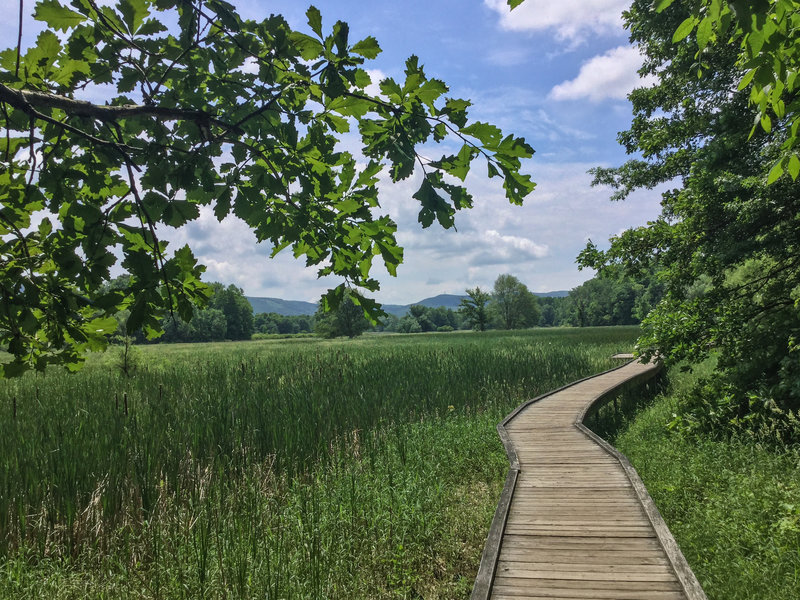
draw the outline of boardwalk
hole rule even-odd
[[[655,372],[654,366],[631,362],[623,367],[577,383],[519,408],[498,427],[512,466],[492,526],[472,599],[606,599],[705,600],[704,594],[632,467],[624,457],[580,424],[591,404],[627,380],[651,377]]]

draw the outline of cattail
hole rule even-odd
[[[163,385],[161,384],[159,384],[159,402],[161,402],[163,397]]]
[[[119,404],[118,395],[119,394],[115,393],[115,410],[119,411]]]
[[[126,391],[123,395],[124,414],[127,416],[128,414],[128,399]]]
[[[17,410],[17,400],[15,395],[13,398],[13,419],[16,420]]]

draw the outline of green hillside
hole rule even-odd
[[[265,313],[275,313],[288,316],[307,315],[313,315],[317,309],[317,304],[312,302],[288,300],[278,298],[258,297],[246,297],[252,306],[254,314]],[[388,313],[400,317],[406,314],[412,305],[420,305],[431,308],[443,307],[453,310],[457,310],[464,295],[448,294],[440,294],[413,303],[404,305],[384,304],[383,309]],[[564,297],[568,295],[569,291],[554,291],[543,293],[533,293],[538,297]]]

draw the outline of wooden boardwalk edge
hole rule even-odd
[[[579,429],[619,462],[624,470],[634,489],[678,578],[685,594],[689,600],[708,600],[694,573],[685,558],[667,525],[637,472],[626,456],[581,423],[575,423]]]
[[[555,394],[595,377],[618,370],[627,365],[629,360],[621,365],[600,373],[583,378],[572,382],[522,403],[508,415],[497,426],[497,431],[506,452],[510,464],[505,483],[489,531],[471,596],[471,600],[489,600],[500,552],[500,548],[519,471],[519,462],[517,457],[516,450],[511,442],[505,427],[516,415],[529,406]],[[619,389],[615,387],[602,397]]]
[[[583,421],[591,408],[617,393],[624,387],[641,383],[655,376],[661,369],[654,369],[620,382],[588,402],[575,421],[575,426],[586,436],[597,444],[619,462],[632,485],[650,521],[686,596],[690,600],[707,600],[705,594],[635,469],[624,455],[585,426]],[[504,534],[520,468],[516,451],[505,427],[520,412],[532,404],[583,382],[625,367],[631,362],[627,360],[623,365],[574,382],[525,402],[508,415],[496,428],[509,460],[509,469],[504,487],[489,532],[470,600],[488,600],[491,594]]]

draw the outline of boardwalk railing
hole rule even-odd
[[[619,462],[637,497],[674,572],[681,589],[657,594],[651,597],[678,597],[690,600],[705,600],[705,595],[635,470],[623,455],[583,425],[585,417],[593,407],[603,403],[620,392],[623,387],[639,384],[655,376],[661,367],[653,365],[640,368],[629,374],[631,362],[603,373],[577,381],[526,402],[516,409],[497,426],[498,433],[505,448],[509,461],[509,469],[504,487],[490,529],[472,594],[471,600],[486,600],[491,597],[513,501],[522,469],[516,447],[508,430],[509,424],[522,412],[545,399],[561,394],[571,395],[571,406],[578,406],[572,426]],[[577,391],[570,389],[600,377],[606,387],[599,393],[587,392],[585,398]],[[562,491],[566,501],[572,488],[565,487]],[[576,575],[574,579],[569,579],[567,584],[579,583],[580,576]],[[537,579],[530,579],[531,590],[536,586]],[[536,573],[536,577],[548,577],[548,573]],[[555,404],[559,411],[563,411],[559,404]]]

